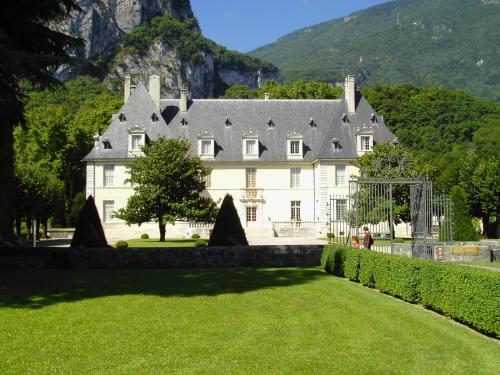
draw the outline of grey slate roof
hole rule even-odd
[[[188,112],[179,111],[179,99],[161,99],[161,116],[143,85],[139,85],[119,112],[125,115],[126,121],[121,123],[117,115],[99,140],[99,148],[95,148],[85,157],[84,161],[132,158],[128,153],[128,130],[135,126],[143,127],[148,139],[155,140],[161,135],[169,137],[185,137],[191,142],[193,155],[197,153],[198,136],[204,132],[213,134],[215,142],[215,162],[231,162],[242,161],[242,138],[249,132],[257,133],[260,145],[259,160],[245,160],[249,163],[256,162],[304,161],[311,162],[317,159],[352,159],[356,158],[355,137],[356,132],[364,127],[372,129],[375,144],[393,140],[394,136],[383,123],[382,119],[376,116],[378,123],[371,120],[373,109],[365,99],[359,96],[356,114],[348,115],[348,121],[342,121],[343,114],[348,112],[345,99],[333,100],[241,100],[197,99],[188,102]],[[304,151],[303,160],[287,160],[287,136],[295,132],[302,136]],[[342,149],[333,151],[332,142],[335,137]],[[112,150],[105,150],[102,141],[108,139],[111,144]],[[151,117],[154,112],[161,120],[153,124]],[[273,127],[268,126],[269,118],[273,123]],[[230,126],[226,125],[226,120],[230,120]],[[311,127],[311,118],[314,123]]]

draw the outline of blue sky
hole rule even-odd
[[[192,9],[200,24],[203,34],[210,39],[230,49],[246,52],[274,41],[280,37],[297,29],[344,16],[358,10],[389,1],[387,0],[191,0]]]

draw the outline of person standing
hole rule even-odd
[[[363,229],[364,233],[364,247],[370,251],[373,244],[374,241],[372,236],[368,228],[368,227],[365,226]]]

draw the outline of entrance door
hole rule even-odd
[[[245,207],[246,211],[246,227],[249,228],[255,228],[259,226],[258,217],[258,207],[256,206],[247,206]]]

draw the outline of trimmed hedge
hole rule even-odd
[[[115,244],[116,248],[127,248],[128,246],[128,242],[126,241],[121,240],[119,241]]]
[[[379,253],[344,246],[332,245],[324,248],[322,263],[326,272],[358,282],[365,286],[372,287],[411,303],[417,303],[471,326],[480,331],[500,338],[500,273],[476,268],[446,263],[438,263],[433,261]]]

